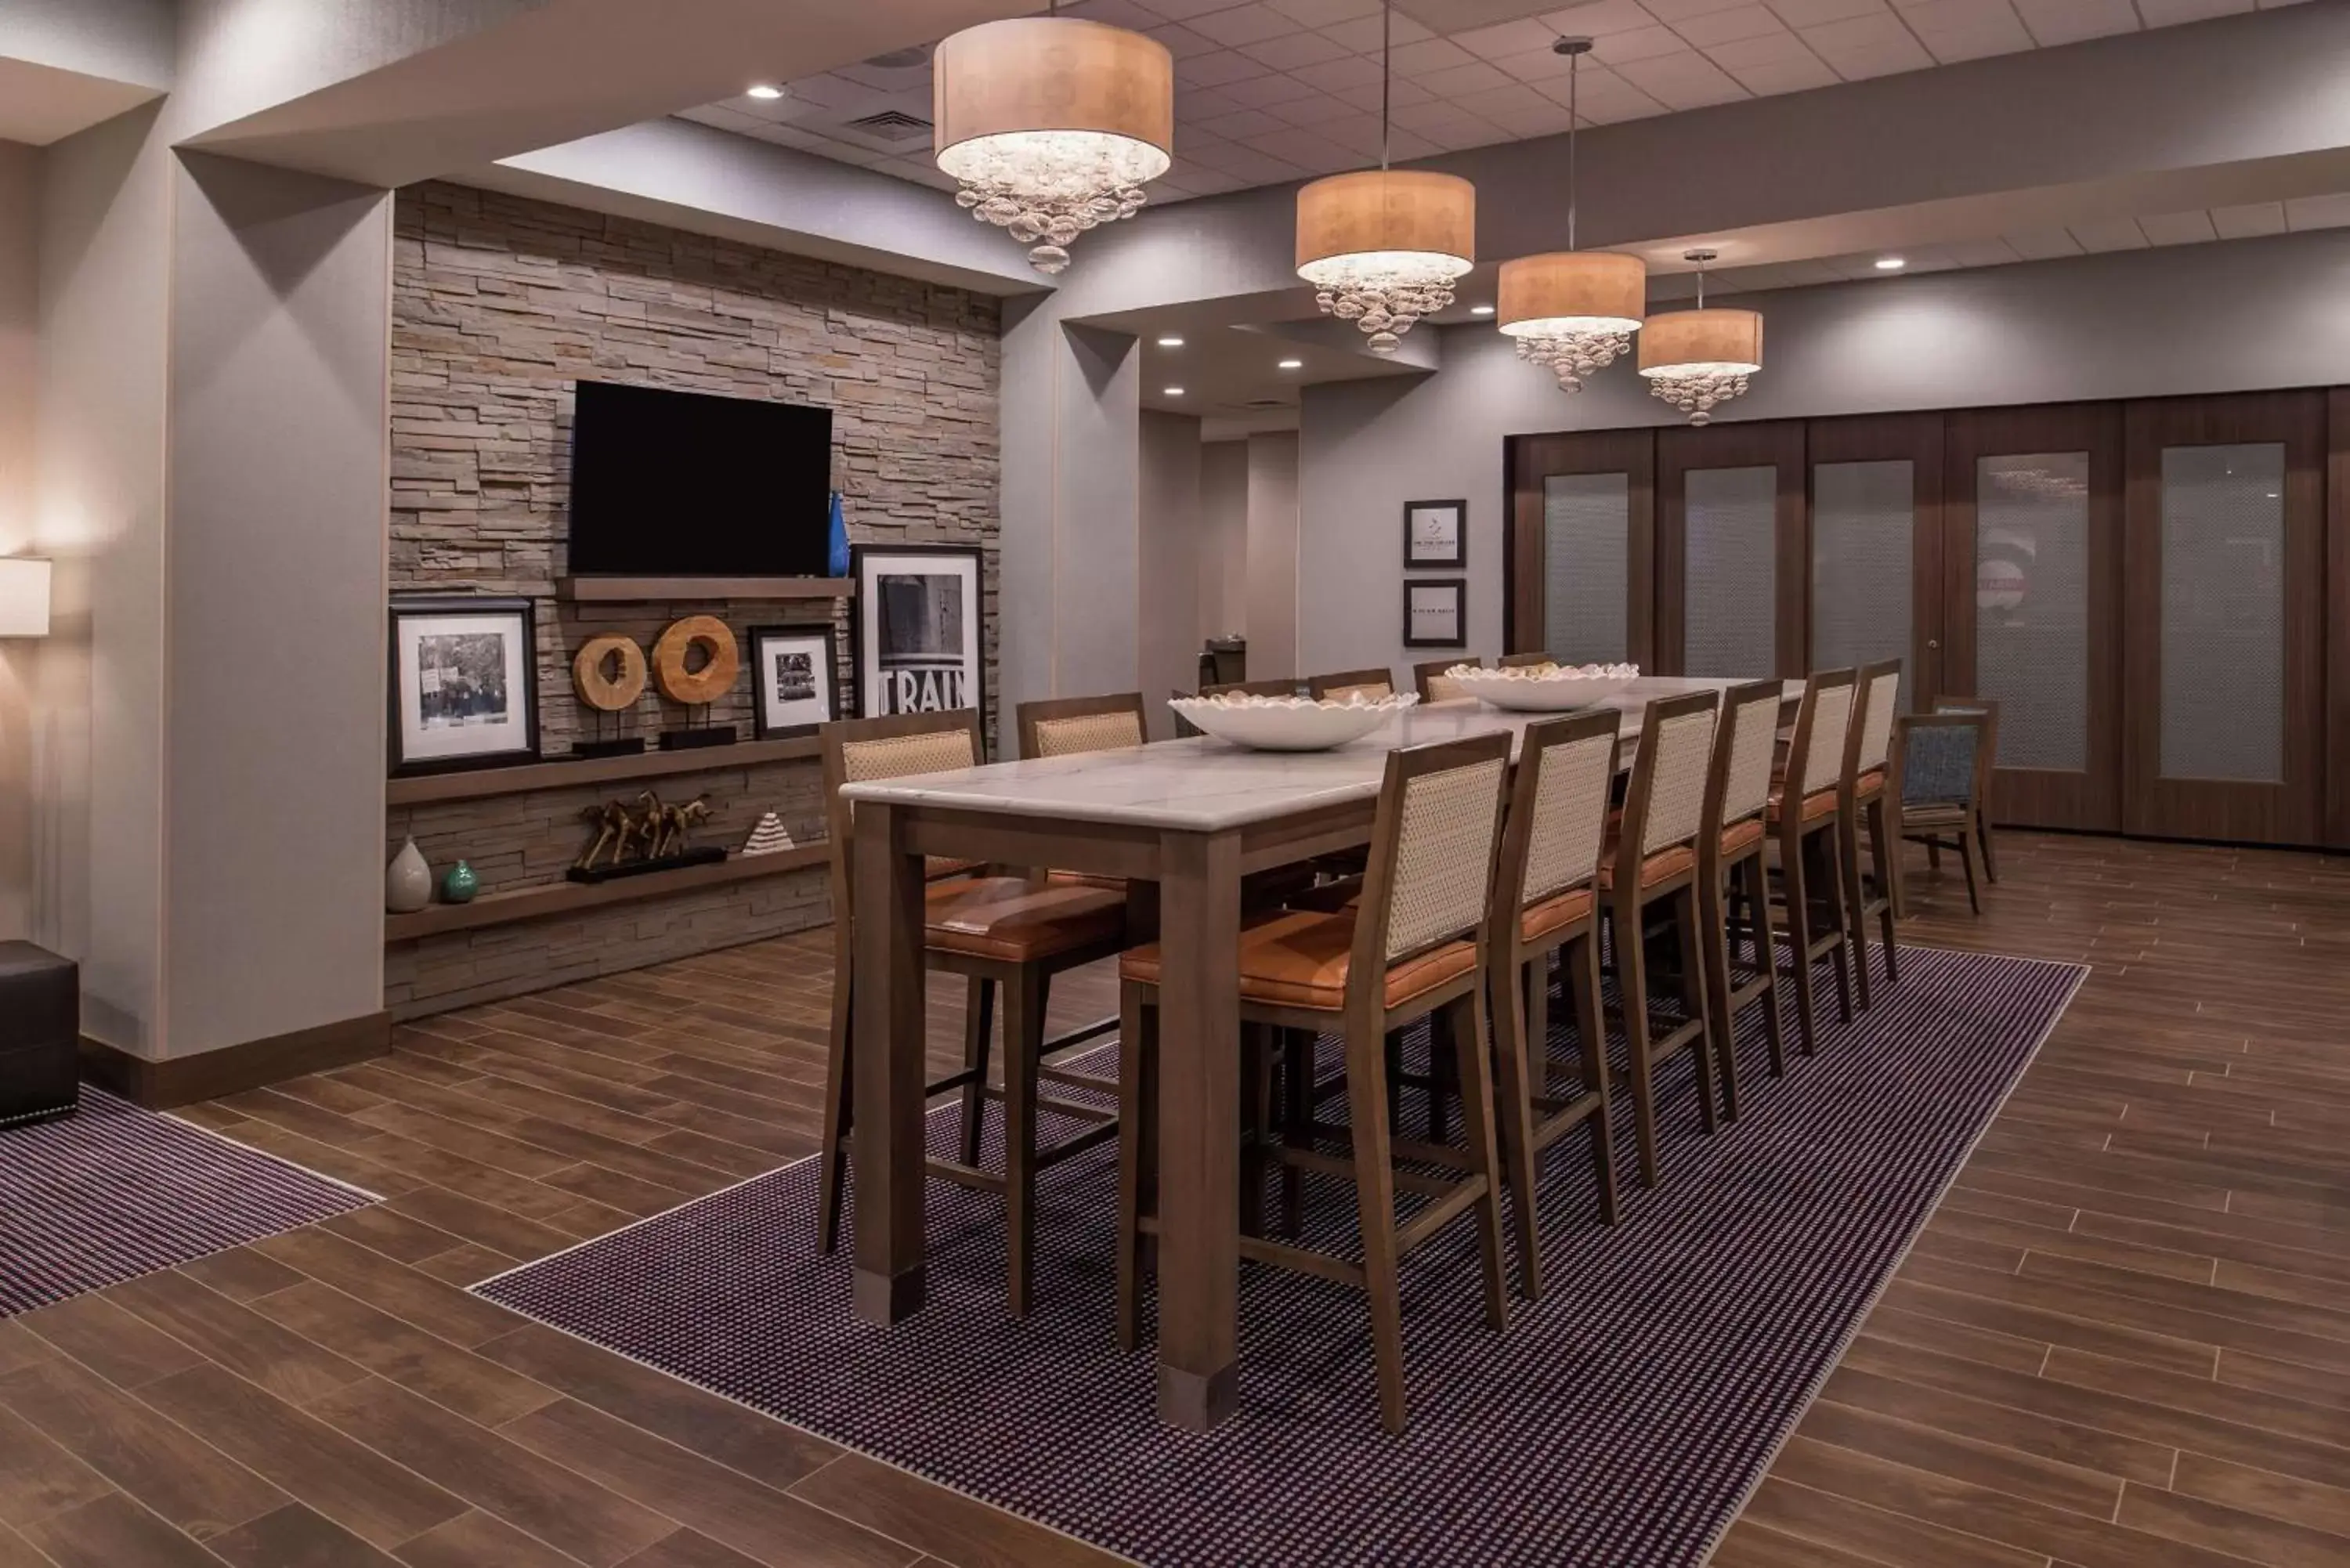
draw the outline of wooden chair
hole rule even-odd
[[[1498,1158],[1488,1057],[1483,1049],[1490,904],[1509,762],[1509,736],[1498,733],[1390,752],[1376,815],[1366,895],[1358,907],[1326,913],[1294,911],[1251,923],[1239,940],[1240,1014],[1247,1036],[1283,1029],[1343,1035],[1350,1125],[1342,1128],[1310,1126],[1274,1151],[1283,1164],[1353,1180],[1358,1193],[1362,1263],[1243,1232],[1240,1256],[1365,1289],[1369,1298],[1382,1420],[1391,1433],[1406,1424],[1398,1261],[1471,1209],[1481,1244],[1487,1321],[1498,1332],[1508,1316],[1500,1235]],[[1129,951],[1120,962],[1124,1060],[1120,1163],[1121,1244],[1117,1288],[1120,1344],[1137,1344],[1142,1238],[1154,1232],[1158,949],[1153,944]],[[1426,1017],[1445,1023],[1459,1050],[1467,1151],[1418,1144],[1397,1136],[1386,1086],[1386,1035]],[[1428,1203],[1399,1226],[1394,1199],[1398,1186],[1428,1195]],[[1398,1168],[1398,1160],[1462,1167],[1457,1179]],[[1347,1141],[1352,1156],[1328,1155],[1312,1144],[1321,1135]]]
[[[1040,758],[1141,745],[1148,741],[1144,700],[1139,692],[1038,701],[1020,704],[1015,711],[1021,757]]]
[[[1473,667],[1482,667],[1481,659],[1457,658],[1423,662],[1413,666],[1414,682],[1420,702],[1427,703],[1461,700],[1469,696],[1466,690],[1447,675],[1450,670],[1464,664]]]
[[[1115,1116],[1088,1104],[1039,1097],[1040,1069],[1046,1053],[1074,1042],[1045,1039],[1045,1014],[1050,976],[1114,954],[1124,945],[1126,902],[1120,892],[1073,883],[1042,883],[1020,876],[967,876],[932,881],[926,891],[925,967],[968,977],[964,1060],[961,1070],[926,1084],[927,1095],[962,1088],[960,1160],[929,1159],[930,1174],[1004,1197],[1007,1221],[1010,1307],[1016,1315],[1027,1310],[1032,1276],[1035,1172],[1115,1136]],[[839,793],[844,784],[972,766],[984,756],[978,713],[962,711],[830,722],[818,731],[829,828],[836,971],[820,1152],[819,1248],[828,1252],[837,1246],[845,1175],[853,1143],[850,848],[853,811]],[[1005,1158],[1001,1175],[978,1167],[985,1104],[992,1097],[1003,1103]],[[1039,1150],[1035,1137],[1040,1106],[1095,1124],[1056,1146]],[[996,988],[1003,991],[1004,1086],[992,1089],[988,1071],[991,1015]]]
[[[1611,1076],[1602,1011],[1596,881],[1615,774],[1619,713],[1607,710],[1531,723],[1524,729],[1494,886],[1488,947],[1492,970],[1500,1143],[1512,1189],[1520,1294],[1532,1301],[1542,1293],[1536,1176],[1543,1150],[1576,1127],[1588,1127],[1602,1220],[1615,1224],[1619,1211],[1611,1137]],[[1574,1092],[1561,1098],[1554,1084],[1560,1066],[1548,1054],[1549,975],[1553,953],[1560,954],[1581,1048]]]
[[[1654,1064],[1686,1048],[1695,1054],[1704,1128],[1711,1133],[1717,1126],[1712,1053],[1700,947],[1696,842],[1700,830],[1721,694],[1709,691],[1648,703],[1618,829],[1604,851],[1597,881],[1608,916],[1611,950],[1625,1020],[1641,1183],[1653,1188],[1659,1177],[1654,1081]],[[1682,1020],[1659,1035],[1650,1013],[1646,940],[1648,910],[1664,905],[1679,937]]]
[[[1894,883],[1898,877],[1898,839],[1893,831],[1893,804],[1886,790],[1887,760],[1898,706],[1901,660],[1897,659],[1865,667],[1858,672],[1855,710],[1858,722],[1848,726],[1846,756],[1840,781],[1837,850],[1849,940],[1856,968],[1858,1005],[1864,1010],[1871,1007],[1873,981],[1866,933],[1870,918],[1879,919],[1887,981],[1898,981]],[[1870,876],[1863,878],[1859,844],[1864,826],[1869,837]]]
[[[1813,964],[1820,957],[1833,954],[1841,1019],[1849,1023],[1854,1007],[1843,890],[1836,849],[1842,791],[1842,771],[1855,694],[1856,671],[1849,669],[1814,674],[1801,701],[1783,775],[1776,781],[1766,812],[1766,829],[1777,845],[1804,1053],[1810,1055],[1817,1050],[1817,1014]]]
[[[1556,659],[1546,651],[1531,651],[1503,655],[1497,661],[1497,669],[1530,668],[1556,663]]]
[[[1699,932],[1725,1115],[1733,1119],[1739,1115],[1734,1032],[1739,1011],[1758,1002],[1763,1006],[1771,1073],[1783,1076],[1785,1064],[1775,959],[1775,936],[1768,892],[1766,815],[1783,687],[1773,679],[1733,688],[1723,698],[1697,842]],[[1752,976],[1742,985],[1734,983],[1729,911],[1733,905],[1745,910],[1752,939]]]
[[[1341,701],[1358,694],[1367,700],[1385,698],[1393,694],[1394,687],[1391,670],[1382,667],[1320,675],[1310,678],[1307,683],[1308,695],[1317,701],[1328,700]]]
[[[1925,844],[1937,867],[1940,849],[1954,848],[1962,858],[1971,910],[1981,913],[1978,883],[1979,828],[1987,769],[1982,765],[1991,719],[1980,711],[1951,711],[1902,717],[1896,724],[1892,789],[1898,803],[1896,826],[1902,839]]]
[[[1932,706],[1935,712],[1977,713],[1984,718],[1979,753],[1974,832],[1979,844],[1984,875],[1992,884],[1998,881],[1993,837],[1989,817],[1996,761],[2000,710],[2000,701],[1978,696],[1945,696],[1938,699]]]

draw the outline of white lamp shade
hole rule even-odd
[[[46,560],[0,557],[0,638],[36,638],[47,636],[50,628],[51,563]]]

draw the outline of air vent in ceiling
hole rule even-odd
[[[933,46],[925,44],[920,46],[889,51],[872,57],[863,63],[872,67],[887,70],[902,70],[917,68],[928,65],[931,57]]]
[[[1249,399],[1244,406],[1253,409],[1263,409],[1283,408],[1290,406],[1293,400],[1273,397]]]
[[[900,139],[918,133],[929,133],[933,128],[933,121],[895,109],[889,109],[862,117],[847,122],[847,128],[888,140]]]

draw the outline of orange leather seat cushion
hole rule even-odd
[[[955,857],[931,856],[924,858],[924,877],[926,881],[934,881],[944,877],[959,876],[978,871],[986,864],[983,861]]]
[[[1882,766],[1862,773],[1856,782],[1856,795],[1858,800],[1869,800],[1883,790],[1887,780],[1887,772]]]
[[[1294,911],[1272,916],[1243,929],[1239,949],[1240,992],[1244,1001],[1336,1012],[1343,1008],[1356,925],[1356,911],[1344,909],[1336,912]],[[1476,960],[1474,943],[1463,940],[1443,945],[1388,969],[1384,1003],[1392,1010],[1430,990],[1473,971]],[[1123,979],[1156,986],[1160,979],[1161,952],[1155,942],[1131,950],[1121,957],[1120,971]]]
[[[1017,963],[1046,959],[1077,948],[1117,940],[1124,930],[1126,906],[1121,893],[1074,884],[1050,884],[1038,888],[1021,877],[997,877],[936,883],[926,889],[926,945],[935,949]]]
[[[1639,887],[1652,887],[1693,867],[1695,861],[1694,850],[1687,845],[1666,849],[1648,857],[1641,867]],[[1616,888],[1616,862],[1618,845],[1611,839],[1604,849],[1596,880],[1601,890],[1611,891]]]
[[[1557,894],[1523,910],[1522,916],[1522,940],[1531,942],[1590,916],[1595,904],[1594,889],[1586,886]]]
[[[1833,813],[1837,807],[1836,791],[1833,786],[1814,792],[1802,799],[1801,805],[1801,821],[1809,822]],[[1783,793],[1774,790],[1769,800],[1766,811],[1767,817],[1774,826],[1783,820]]]
[[[1048,873],[1048,880],[1051,884],[1087,887],[1117,891],[1122,894],[1127,888],[1127,878],[1101,874],[1055,870]]]
[[[1763,820],[1759,815],[1722,829],[1721,850],[1724,857],[1736,855],[1762,840],[1765,832]]]

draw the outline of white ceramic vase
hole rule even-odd
[[[431,903],[432,893],[432,870],[411,836],[387,868],[385,896],[387,910],[393,913],[411,913],[424,909]]]

